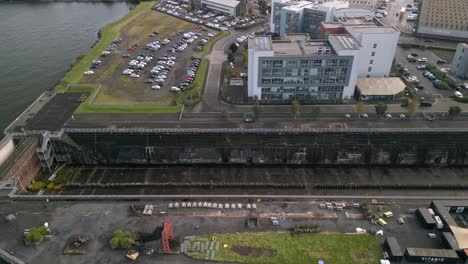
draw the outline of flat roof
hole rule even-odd
[[[403,91],[406,86],[400,78],[396,77],[391,77],[387,78],[358,78],[356,86],[362,95],[379,95],[383,96],[388,95],[395,95]]]
[[[366,8],[344,8],[336,10],[336,14],[343,13],[352,13],[350,12],[356,13],[363,12],[369,13],[373,15],[374,15],[374,11],[370,9]]]
[[[423,207],[421,207],[417,209],[417,210],[424,219],[426,225],[427,224],[435,224],[435,221],[432,216],[429,212],[427,208]]]
[[[248,44],[249,48],[253,48],[256,51],[271,51],[272,49],[272,41],[271,36],[256,36],[256,37],[248,39]]]
[[[389,33],[398,32],[398,30],[392,27],[378,26],[353,26],[351,27],[353,31],[365,33]]]
[[[398,242],[395,237],[387,237],[386,240],[391,256],[403,256],[403,252]]]
[[[340,50],[354,50],[359,48],[360,46],[358,42],[351,36],[347,35],[330,35],[329,38],[330,43],[332,44],[335,49]]]
[[[418,21],[420,27],[429,27],[446,29],[453,30],[461,30],[468,31],[468,2],[465,0],[422,0],[422,5],[419,17],[419,23]]]
[[[422,248],[407,248],[406,251],[407,255],[412,256],[434,257],[440,257],[457,259],[459,258],[456,252],[457,251],[452,250],[442,249]]]
[[[446,240],[450,247],[450,249],[457,250],[459,250],[459,247],[457,241],[452,233],[448,232],[442,232],[442,235],[445,240]]]
[[[236,0],[202,0],[202,2],[218,4],[218,5],[222,5],[232,7],[237,7],[237,6],[240,2]]]

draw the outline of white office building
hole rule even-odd
[[[232,0],[201,0],[201,8],[206,9],[208,9],[226,14],[232,16],[239,16],[245,13],[245,5],[242,1]]]
[[[270,36],[260,36],[249,40],[248,61],[248,95],[259,100],[306,100],[335,101],[350,98],[354,95],[355,86],[358,78],[385,77],[389,76],[399,36],[399,31],[392,27],[385,26],[378,20],[360,18],[362,19],[348,19],[338,22],[321,23],[322,40],[310,40],[305,33],[301,34],[287,34],[284,40],[273,41]]]

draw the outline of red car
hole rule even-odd
[[[127,50],[131,51],[135,51],[137,49],[133,47],[129,47]]]

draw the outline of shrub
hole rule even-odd
[[[31,191],[33,191],[34,192],[44,188],[47,185],[44,182],[40,181],[35,181],[31,186]]]
[[[125,249],[129,249],[134,241],[132,234],[128,231],[123,231],[118,229],[114,232],[114,236],[113,237],[110,241],[110,245],[112,249],[120,249],[118,248]]]
[[[41,244],[43,242],[44,238],[44,237],[47,233],[48,229],[44,226],[40,226],[42,227],[34,227],[30,228],[29,232],[24,239],[25,243],[28,245],[33,245],[31,244],[37,245]]]
[[[461,112],[461,108],[458,106],[451,106],[448,111],[448,115],[451,116],[458,116]]]

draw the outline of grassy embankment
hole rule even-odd
[[[203,58],[201,63],[194,82],[186,91],[182,93],[176,105],[126,104],[119,105],[94,104],[93,101],[96,95],[99,91],[99,85],[90,84],[88,85],[76,85],[83,76],[83,72],[87,70],[92,60],[99,56],[102,51],[106,49],[111,42],[119,36],[121,30],[141,13],[149,11],[155,2],[143,2],[132,10],[127,16],[113,23],[108,25],[101,30],[101,38],[86,56],[85,56],[69,71],[61,82],[55,88],[57,92],[61,92],[65,91],[72,92],[89,92],[90,94],[86,101],[82,103],[76,111],[76,113],[175,113],[180,111],[182,104],[187,97],[191,102],[195,102],[201,99],[201,94],[208,66],[208,61]],[[230,34],[223,30],[217,34],[206,44],[203,50],[195,54],[196,57],[202,57],[210,52],[212,47],[215,42]]]
[[[101,36],[99,40],[89,52],[81,59],[72,68],[64,77],[60,83],[55,87],[55,92],[61,92],[66,91],[69,85],[77,83],[83,75],[84,71],[88,70],[91,64],[92,60],[99,57],[102,51],[104,51],[110,44],[113,41],[118,37],[120,30],[123,27],[139,14],[141,12],[150,9],[156,3],[153,1],[149,2],[143,2],[137,6],[124,17],[117,21],[107,25],[101,30]]]
[[[260,264],[271,263],[294,263],[298,264],[303,263],[316,263],[321,259],[327,263],[340,264],[369,264],[378,263],[382,252],[378,238],[374,235],[364,234],[297,234],[270,232],[252,232],[248,233],[239,233],[213,234],[201,236],[202,237],[210,238],[214,235],[216,236],[221,245],[219,250],[215,255],[215,260],[220,261]],[[200,253],[194,258],[204,259],[206,253]],[[241,251],[248,253],[246,254],[238,253]],[[227,243],[227,248],[222,247]],[[248,254],[249,251],[255,254]]]
[[[168,106],[152,105],[98,105],[92,104],[92,99],[94,98],[99,86],[98,85],[82,86],[74,86],[73,84],[77,83],[83,75],[83,72],[87,70],[93,59],[99,57],[100,53],[106,49],[110,44],[114,40],[118,37],[120,30],[140,13],[150,9],[156,3],[153,1],[151,2],[143,2],[134,8],[131,12],[121,19],[104,27],[101,31],[101,37],[94,47],[90,50],[88,54],[81,59],[65,76],[61,82],[56,86],[55,90],[58,92],[68,91],[69,92],[89,92],[90,96],[77,108],[76,113],[175,113],[180,111],[181,106],[179,105]]]

